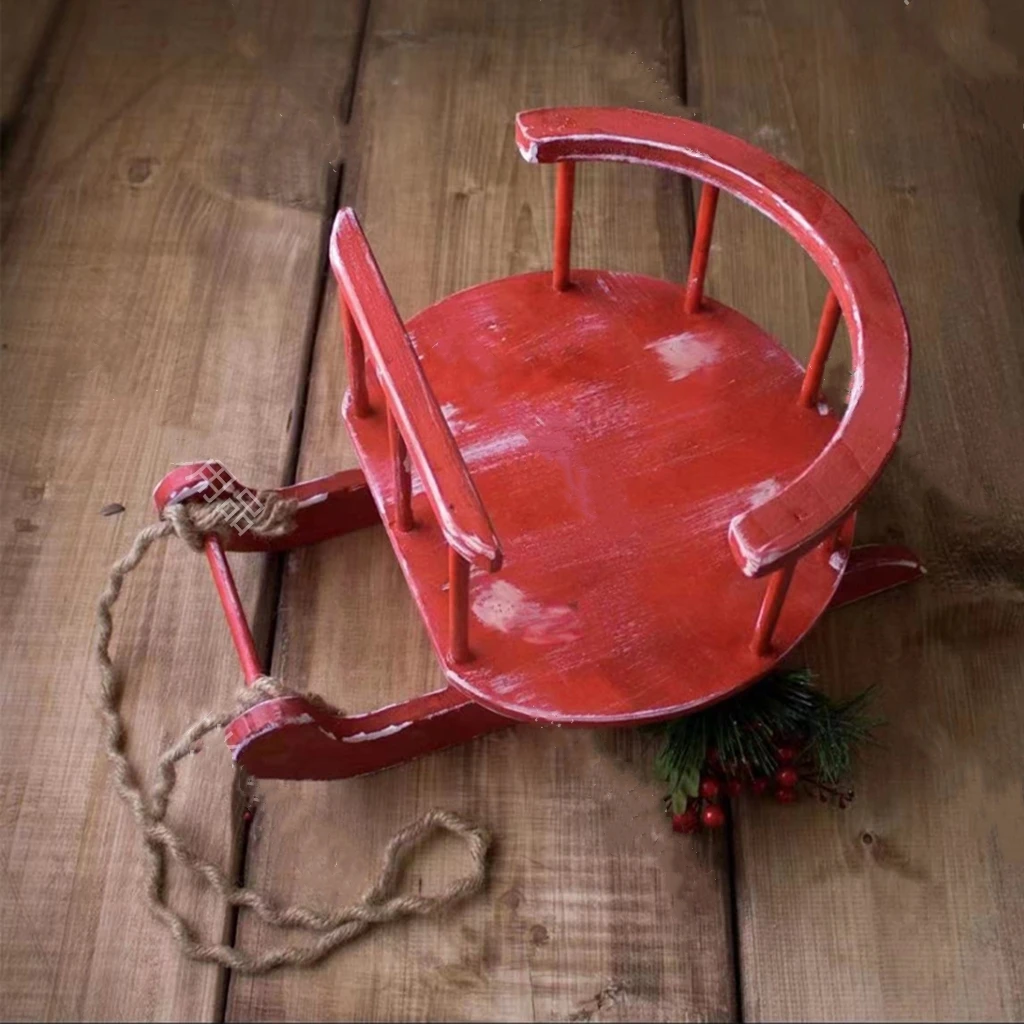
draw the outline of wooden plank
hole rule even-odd
[[[171,0],[124,3],[74,3],[46,73],[48,122],[32,129],[23,191],[4,195],[7,219],[3,266],[2,425],[2,645],[0,898],[3,914],[0,979],[4,1015],[24,1019],[211,1019],[220,1012],[219,971],[184,961],[143,904],[141,848],[128,813],[112,794],[100,734],[91,647],[98,594],[108,568],[141,526],[152,520],[151,487],[176,461],[218,456],[245,478],[273,485],[286,475],[294,447],[292,422],[305,369],[307,325],[317,292],[325,214],[334,199],[328,162],[338,160],[340,137],[336,120],[358,36],[358,5],[266,1],[231,7]],[[127,587],[115,638],[115,657],[127,674],[132,755],[146,763],[199,712],[233,699],[239,672],[203,560],[174,543],[152,557]],[[242,801],[219,743],[184,768],[172,815],[201,847],[229,865]],[[227,923],[207,893],[175,880],[176,901],[208,937],[219,939]],[[239,585],[250,608],[265,589],[266,563],[239,558]],[[126,507],[122,515],[100,515],[114,501]]]
[[[311,974],[281,973],[260,979],[232,977],[228,1005],[229,1018],[454,1019],[727,1019],[734,1012],[723,844],[679,842],[661,814],[660,791],[639,738],[634,733],[518,727],[371,777],[324,784],[260,783],[263,801],[250,836],[247,878],[288,898],[345,901],[361,892],[394,830],[432,806],[450,807],[492,827],[497,837],[489,892],[443,919],[400,924],[368,935]],[[675,4],[509,2],[492,4],[447,0],[414,6],[386,0],[372,5],[343,200],[357,210],[404,316],[455,290],[492,277],[551,267],[554,173],[522,163],[514,144],[514,112],[534,105],[588,101],[681,111],[675,85],[681,48]],[[440,686],[443,678],[382,530],[299,554],[286,576],[274,669],[289,686],[305,686],[356,712]],[[678,178],[638,168],[606,166],[578,168],[573,263],[684,278],[688,249],[683,186]],[[299,476],[353,464],[339,412],[345,366],[332,296],[318,339]],[[460,851],[444,842],[409,869],[408,886],[426,891],[466,871]],[[282,941],[243,914],[238,944],[264,950]]]
[[[828,619],[805,649],[806,660],[836,694],[879,683],[885,746],[862,765],[856,802],[845,812],[745,803],[737,825],[737,884],[744,1019],[1019,1019],[1024,1011],[1024,824],[1019,771],[1024,745],[1024,606],[1019,555],[1024,546],[1024,466],[1016,455],[1024,446],[1024,368],[1019,339],[1024,296],[1017,214],[1024,161],[1019,136],[1019,83],[1024,51],[1024,10],[1013,0],[928,4],[778,2],[765,4],[698,0],[687,28],[696,46],[690,68],[707,121],[760,143],[809,173],[848,207],[887,259],[905,306],[914,346],[909,420],[897,456],[868,501],[858,525],[861,539],[899,539],[916,546],[931,574],[919,584],[846,609]],[[774,229],[722,200],[709,280],[709,294],[738,305],[807,355],[825,287],[816,272]],[[846,382],[842,360],[832,362],[826,376],[833,399],[841,399]]]
[[[48,37],[55,27],[61,4],[56,0],[5,0],[0,6],[0,122],[5,133],[22,107],[34,73],[38,68]]]

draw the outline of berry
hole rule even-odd
[[[727,781],[726,786],[726,790],[729,797],[733,798],[738,797],[742,790],[743,786],[741,780],[733,778]]]
[[[787,744],[777,746],[775,753],[779,762],[786,764],[795,761],[798,755],[796,748]]]
[[[778,802],[783,804],[787,804],[795,802],[797,798],[797,791],[793,788],[780,786],[775,792],[775,797]]]
[[[756,777],[751,781],[750,786],[752,792],[756,795],[762,795],[766,792],[768,785],[768,779],[764,777]]]
[[[701,780],[699,790],[701,796],[708,800],[716,800],[720,794],[721,786],[717,779],[707,777]]]
[[[712,829],[716,829],[722,827],[725,822],[725,812],[719,805],[711,804],[704,808],[701,815],[701,820],[705,826]]]
[[[799,780],[798,772],[793,767],[784,767],[776,771],[774,778],[780,788],[789,789],[793,789]]]
[[[685,834],[689,834],[697,830],[699,826],[699,821],[698,816],[695,810],[690,809],[683,813],[674,814],[672,818],[672,827],[674,831]]]

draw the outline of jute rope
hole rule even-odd
[[[176,763],[194,751],[199,740],[262,700],[293,693],[273,678],[263,677],[242,691],[229,709],[202,715],[157,759],[155,782],[146,798],[137,771],[126,756],[126,727],[120,710],[123,686],[109,653],[113,625],[112,611],[127,575],[136,568],[154,543],[175,533],[195,550],[202,550],[204,536],[212,532],[226,534],[243,511],[252,532],[264,537],[280,536],[291,531],[296,504],[270,492],[258,495],[260,501],[243,506],[230,497],[207,503],[184,503],[165,507],[162,520],[141,530],[128,553],[113,566],[99,603],[96,652],[101,674],[101,708],[105,726],[106,751],[112,766],[114,787],[131,811],[147,851],[146,898],[160,921],[170,930],[185,955],[195,960],[214,962],[244,974],[261,975],[283,966],[311,966],[374,926],[404,918],[439,913],[479,892],[485,886],[489,833],[450,811],[432,810],[397,833],[386,846],[377,880],[357,902],[330,911],[301,905],[279,906],[257,889],[234,885],[220,868],[198,855],[164,819],[176,779]],[[255,956],[228,945],[200,941],[191,925],[168,904],[165,881],[168,858],[194,873],[213,890],[225,906],[249,908],[272,927],[302,929],[318,935],[308,946],[284,946]],[[404,865],[415,848],[430,835],[447,830],[467,843],[474,871],[434,896],[396,895]]]

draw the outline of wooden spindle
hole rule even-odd
[[[395,507],[395,527],[402,532],[407,532],[414,526],[411,505],[411,474],[409,469],[407,447],[396,421],[389,408],[387,418],[392,465],[392,473]]]
[[[468,635],[469,593],[469,563],[455,549],[449,547],[449,638],[450,656],[453,663],[461,663],[469,660]]]
[[[574,195],[575,162],[566,161],[556,164],[555,207],[555,226],[553,264],[553,286],[557,291],[565,290],[569,284],[572,224]]]
[[[207,534],[204,540],[204,549],[229,627],[230,634],[240,660],[246,685],[250,685],[264,674],[247,619],[220,538],[214,534]]]
[[[855,512],[824,537],[820,546],[822,552],[827,561],[837,550],[840,550],[843,532],[847,525],[853,521],[855,517]]]
[[[697,217],[684,305],[684,310],[688,315],[698,312],[701,306],[704,284],[719,193],[719,188],[705,183],[702,187]]]
[[[825,366],[830,352],[841,311],[839,303],[834,291],[830,288],[824,303],[813,350],[806,369],[800,395],[800,404],[809,408],[815,405],[818,400]]]
[[[768,656],[772,650],[772,639],[793,574],[795,563],[790,563],[770,576],[755,627],[754,636],[751,647],[757,656]]]
[[[340,312],[345,348],[346,363],[354,413],[358,417],[365,417],[370,411],[366,380],[365,354],[362,339],[346,302],[342,300],[340,304]]]

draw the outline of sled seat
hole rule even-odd
[[[554,270],[493,281],[446,298],[403,325],[353,210],[339,212],[331,238],[331,263],[339,285],[349,381],[342,409],[368,486],[450,683],[478,704],[512,718],[561,724],[623,724],[668,717],[723,698],[767,672],[806,633],[830,603],[846,564],[857,506],[882,469],[898,437],[906,401],[909,344],[897,297],[880,258],[841,206],[804,176],[755,148],[706,126],[634,111],[581,108],[520,114],[516,137],[526,160],[557,163]],[[570,268],[574,163],[595,158],[648,163],[704,180],[689,279],[684,286],[638,275]],[[818,263],[831,285],[813,354],[806,370],[773,338],[741,314],[702,295],[719,188],[733,192],[787,229]],[[840,314],[849,324],[854,366],[849,403],[840,420],[819,399],[822,371]]]

